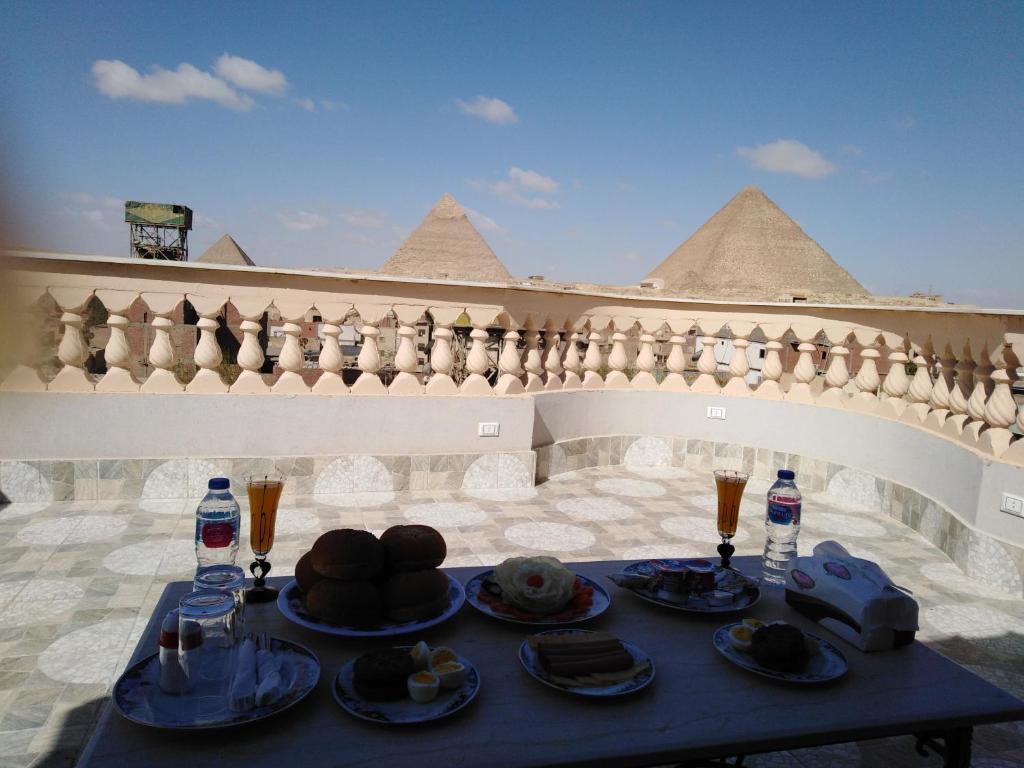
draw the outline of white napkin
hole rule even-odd
[[[264,706],[274,702],[281,696],[284,690],[279,665],[275,656],[270,650],[259,650],[256,655],[257,671],[259,683],[256,689],[255,696],[257,706]]]
[[[242,712],[250,710],[256,706],[257,680],[257,652],[255,643],[250,639],[245,639],[238,652],[236,673],[229,693],[229,705],[232,710]]]

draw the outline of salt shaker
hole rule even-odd
[[[166,694],[181,694],[185,689],[186,678],[179,660],[179,613],[177,609],[173,609],[167,614],[162,623],[159,638],[159,686]]]

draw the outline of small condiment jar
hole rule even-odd
[[[179,660],[179,611],[174,609],[167,614],[162,623],[159,636],[159,686],[166,694],[180,694],[185,690],[186,678]]]

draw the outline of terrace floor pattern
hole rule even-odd
[[[195,566],[193,542],[195,501],[13,503],[0,508],[0,750],[0,766],[73,766],[95,725],[111,684],[128,660],[166,583],[190,578]],[[714,483],[710,472],[668,467],[601,467],[562,474],[535,488],[361,494],[358,500],[316,496],[285,496],[279,514],[272,575],[286,575],[322,531],[338,527],[363,527],[377,533],[394,524],[417,522],[436,526],[446,536],[449,566],[492,565],[513,554],[550,554],[565,561],[713,555],[716,543]],[[805,497],[800,551],[807,554],[818,541],[835,538],[856,555],[879,561],[896,583],[912,589],[921,606],[920,639],[1018,697],[1024,698],[1024,602],[965,576],[944,554],[913,531],[890,518],[837,505],[813,493]],[[908,737],[748,757],[749,766],[901,767],[942,764],[938,757],[918,757]],[[1024,722],[976,728],[973,766],[989,768],[1024,767]],[[760,554],[764,540],[764,481],[754,480],[747,486],[736,543],[738,554]],[[238,563],[248,564],[247,511],[243,504],[243,535]],[[618,591],[613,599],[632,599]]]

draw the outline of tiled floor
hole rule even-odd
[[[21,503],[0,507],[0,580],[5,584],[0,596],[0,766],[73,765],[94,724],[111,683],[130,655],[165,583],[190,577],[195,563],[192,548],[194,502]],[[560,475],[536,489],[410,492],[384,496],[292,497],[283,502],[273,555],[274,575],[286,574],[320,531],[335,527],[363,527],[378,532],[393,524],[414,521],[440,527],[449,543],[448,565],[486,565],[525,552],[549,553],[564,560],[636,558],[708,554],[717,542],[713,521],[715,498],[710,473],[654,468],[601,468]],[[846,510],[812,496],[805,500],[801,552],[826,538],[839,538],[853,553],[880,561],[896,582],[911,588],[921,603],[921,639],[1019,697],[1024,697],[1024,601],[1008,598],[990,586],[967,579],[938,549],[892,519]],[[907,738],[766,755],[747,760],[752,766],[939,766],[938,758],[918,758]],[[1024,722],[976,729],[974,766],[990,768],[1024,767]],[[752,480],[742,510],[738,554],[758,554],[764,542],[763,499],[767,483]]]

